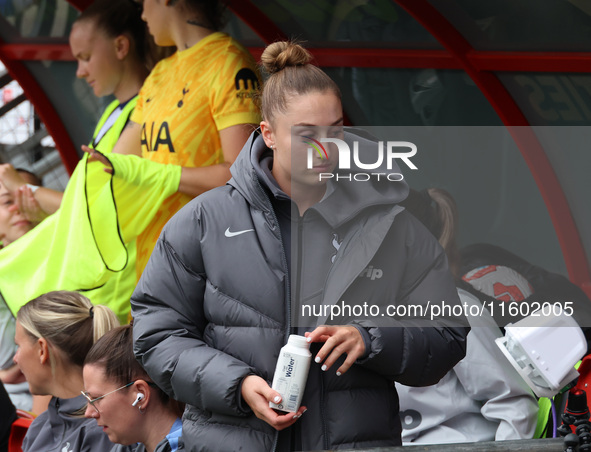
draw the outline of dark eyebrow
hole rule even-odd
[[[294,127],[324,127],[312,124],[302,123],[297,123],[299,124],[295,124]],[[342,117],[336,121],[329,126],[330,127],[338,125],[343,122],[343,118]]]
[[[85,390],[84,392],[93,399],[97,398],[94,394],[89,391]],[[100,397],[99,395],[98,397]]]

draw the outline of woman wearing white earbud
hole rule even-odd
[[[152,382],[148,375],[134,358],[132,347],[132,329],[131,324],[111,330],[92,347],[86,358],[83,369],[84,385],[86,389],[83,393],[89,402],[85,413],[85,417],[94,418],[112,442],[120,444],[113,448],[111,452],[119,452],[127,450],[125,446],[139,443],[134,452],[173,452],[183,449],[181,437],[182,425],[180,418],[183,409],[176,401],[172,400]]]

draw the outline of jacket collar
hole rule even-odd
[[[62,428],[59,426],[63,425],[64,420],[73,420],[72,416],[81,410],[87,403],[87,399],[82,395],[68,399],[53,397],[49,403],[55,408],[52,410],[48,410],[49,421],[51,426],[57,428]]]
[[[271,210],[271,206],[270,202],[257,173],[255,166],[260,166],[258,163],[264,152],[268,150],[260,133],[260,127],[252,133],[230,169],[232,176],[228,184],[236,188],[252,206],[260,210],[267,212]]]
[[[352,179],[355,175],[368,172],[357,168],[352,164],[352,169],[337,171],[338,179],[334,183],[334,190],[320,203],[313,207],[332,227],[336,228],[350,220],[367,208],[383,205],[395,205],[407,197],[409,188],[405,180],[397,182],[387,180],[386,174],[401,173],[400,169],[395,163],[392,169],[381,168],[370,172],[383,174],[381,180],[359,181]],[[228,183],[234,187],[255,207],[264,211],[269,211],[271,207],[268,197],[262,186],[267,187],[275,197],[283,193],[261,166],[260,162],[263,157],[267,158],[270,151],[265,144],[260,133],[260,129],[256,129],[251,135],[231,168],[232,178]],[[360,152],[368,162],[378,160],[371,155],[377,155],[378,143],[374,140],[369,138],[361,131],[351,128],[346,128],[344,140],[353,150],[353,143],[358,142]]]

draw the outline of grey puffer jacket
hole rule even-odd
[[[296,326],[299,333],[320,323],[351,324],[359,328],[366,341],[366,355],[341,377],[335,375],[338,364],[325,373],[313,362],[302,402],[309,409],[292,428],[299,449],[310,450],[390,446],[400,444],[400,424],[394,380],[416,386],[434,384],[465,355],[465,337],[468,330],[452,317],[430,324],[406,317],[363,316],[330,318],[303,318],[297,314],[303,305],[374,304],[385,310],[387,305],[412,304],[425,306],[429,302],[460,303],[444,254],[437,242],[416,219],[395,204],[407,195],[406,183],[334,183],[331,194],[292,223],[291,279],[282,232],[270,198],[278,191],[260,182],[260,162],[269,158],[268,151],[257,131],[252,134],[231,170],[233,177],[227,185],[203,194],[183,208],[165,227],[132,298],[136,356],[157,384],[171,396],[188,404],[184,417],[183,435],[187,451],[268,451],[290,449],[271,426],[255,417],[239,395],[242,379],[256,373],[271,383],[279,351]],[[313,343],[313,355],[320,347]]]

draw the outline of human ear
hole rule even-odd
[[[115,38],[114,44],[115,42],[115,51],[116,55],[119,60],[123,60],[128,54],[130,49],[130,41],[128,37],[124,35],[120,35]]]
[[[261,121],[260,126],[261,130],[261,134],[265,143],[267,147],[273,149],[276,143],[275,144],[275,139],[271,124],[267,121]]]
[[[133,386],[133,391],[130,392],[133,394],[133,403],[138,399],[138,395],[142,394],[143,396],[136,405],[142,410],[146,409],[150,402],[151,394],[150,387],[145,380],[140,379],[136,380]]]
[[[41,364],[45,364],[50,361],[49,360],[49,345],[46,339],[44,338],[39,338],[37,341],[38,347],[39,359]]]

